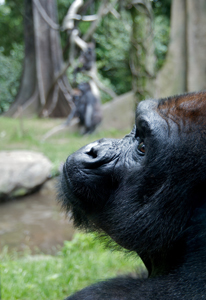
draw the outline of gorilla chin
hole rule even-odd
[[[69,156],[64,166],[61,178],[61,203],[66,211],[72,211],[75,226],[104,232],[126,249],[136,252],[142,259],[148,270],[149,278],[143,280],[126,277],[115,278],[92,285],[67,298],[71,300],[102,300],[106,299],[117,300],[158,299],[206,299],[206,170],[206,92],[200,92],[176,96],[165,99],[143,101],[138,105],[136,113],[135,124],[132,131],[122,139],[101,139],[86,146]]]

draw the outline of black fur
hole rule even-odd
[[[170,299],[193,300],[206,299],[206,137],[205,133],[206,125],[206,93],[193,93],[162,100],[150,100],[141,102],[137,109],[135,126],[130,134],[120,140],[108,139],[102,139],[86,146],[69,156],[64,166],[61,182],[62,195],[61,199],[63,207],[68,211],[72,210],[75,226],[105,232],[117,243],[128,250],[137,252],[144,262],[148,270],[149,278],[145,279],[123,278],[117,278],[95,284],[78,292],[66,299],[73,300],[102,300],[109,299],[113,300]]]

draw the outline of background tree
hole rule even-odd
[[[6,114],[8,116],[18,116],[20,113],[24,115],[31,115],[35,113],[46,116],[58,117],[67,116],[70,110],[69,102],[70,100],[70,88],[65,74],[59,76],[63,66],[63,60],[61,50],[57,21],[57,10],[55,0],[25,0],[25,16],[24,21],[25,51],[23,75],[22,75],[20,88],[14,103]]]
[[[193,1],[191,0],[173,0],[172,4],[171,27],[170,43],[166,61],[157,78],[157,82],[156,97],[163,97],[179,93],[202,90],[206,88],[206,61],[205,57],[206,47],[206,0]]]
[[[170,0],[161,1],[159,0],[152,1],[153,15],[153,19],[145,8],[145,4],[151,5],[151,1],[135,1],[131,0],[125,1],[108,0],[107,11],[104,17],[100,18],[92,37],[96,44],[96,62],[99,80],[106,86],[114,91],[118,95],[132,90],[132,80],[133,86],[139,92],[138,97],[145,98],[150,92],[151,81],[147,79],[151,76],[151,71],[147,72],[144,71],[144,64],[147,63],[146,71],[151,67],[148,63],[148,51],[150,48],[155,51],[156,58],[156,70],[162,66],[167,49],[169,26],[170,4]],[[3,37],[0,41],[0,83],[1,87],[0,112],[6,111],[13,100],[19,85],[19,78],[21,71],[21,63],[23,56],[23,52],[22,48],[24,43],[23,34],[23,27],[22,20],[25,13],[23,2],[19,0],[5,0],[4,5],[0,5],[0,33]],[[98,0],[85,0],[83,6],[79,9],[78,14],[85,16],[94,14],[98,12],[103,2]],[[62,24],[69,7],[75,1],[71,0],[57,0],[58,11],[59,15],[59,24]],[[63,51],[64,61],[68,60],[69,54],[69,41],[67,32],[60,30],[61,44]],[[78,29],[80,38],[85,37],[92,23],[79,20],[75,20],[75,25]],[[42,22],[41,28],[47,28],[44,32],[44,38],[46,33],[51,34],[57,22],[56,18],[50,17],[54,26],[49,25],[50,21],[43,19],[39,10],[38,10],[40,22]],[[73,85],[73,68],[69,67],[66,73],[70,83]],[[35,113],[42,112],[46,107],[45,114],[52,115],[48,113],[48,107],[42,106],[36,99],[36,103],[39,110]],[[101,98],[104,103],[112,98],[106,93],[101,91]],[[26,99],[22,93],[23,98],[17,96],[20,106],[25,105]],[[86,78],[78,73],[77,80],[77,84]],[[45,48],[45,53],[51,49],[51,41],[48,37],[48,47]],[[155,47],[148,43],[154,34]],[[56,76],[50,76],[50,84],[54,83]],[[36,52],[31,50],[30,54],[36,60]],[[30,106],[30,110],[26,108],[25,113],[32,113],[32,106]],[[133,23],[131,17],[132,11],[136,14]],[[46,14],[50,16],[47,11],[50,0],[45,8]],[[34,31],[34,35],[30,35],[35,46]],[[31,15],[33,18],[33,5],[31,8]],[[54,31],[59,37],[59,29]],[[74,62],[80,53],[77,51]],[[31,18],[33,29],[35,22]],[[40,29],[38,36],[42,34],[42,40],[43,35]],[[154,32],[153,31],[152,21],[154,21]],[[56,98],[47,97],[47,100]],[[51,67],[46,71],[51,72]],[[27,5],[32,4],[30,0]],[[139,70],[142,66],[143,72]],[[152,69],[155,67],[152,62]],[[48,58],[52,58],[49,53]],[[16,111],[16,116],[20,113]],[[40,63],[43,67],[44,62]],[[59,102],[56,103],[58,108]]]
[[[151,3],[149,0],[145,0],[141,1],[128,1],[127,6],[131,14],[132,22],[131,43],[131,47],[130,51],[131,55],[130,62],[130,66],[133,77],[133,89],[138,100],[146,99],[145,97],[151,96],[152,89],[151,88],[151,80],[154,76],[155,59],[154,52],[154,45],[153,22],[153,15]]]
[[[0,101],[0,113],[7,110],[14,99],[18,90],[19,86],[19,80],[20,80],[23,56],[23,14],[24,10],[22,0],[8,0],[5,4],[0,5],[0,37],[1,35],[0,44],[0,90],[1,94]]]

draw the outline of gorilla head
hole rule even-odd
[[[201,290],[194,290],[194,281],[206,281],[206,265],[203,271],[203,260],[206,264],[206,209],[205,211],[206,190],[206,93],[202,92],[182,95],[160,100],[149,100],[141,102],[138,106],[136,113],[135,125],[131,133],[119,140],[111,139],[102,139],[88,145],[69,156],[64,166],[61,182],[62,190],[62,203],[66,210],[71,210],[73,214],[74,224],[79,227],[105,232],[120,245],[129,250],[137,252],[143,260],[148,269],[150,278],[141,284],[136,280],[134,288],[132,279],[118,279],[94,285],[78,293],[78,298],[74,295],[70,299],[166,299],[167,291],[171,299],[198,299],[206,297],[206,286]],[[177,285],[172,281],[175,273],[177,279]],[[119,296],[115,298],[115,286],[118,290]],[[124,293],[123,285],[128,286],[128,291]],[[155,290],[158,298],[153,298]],[[162,284],[160,280],[164,280],[164,289]]]

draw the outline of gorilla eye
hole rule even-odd
[[[138,146],[138,150],[140,153],[140,154],[144,155],[145,153],[145,147],[144,142],[141,142]]]

